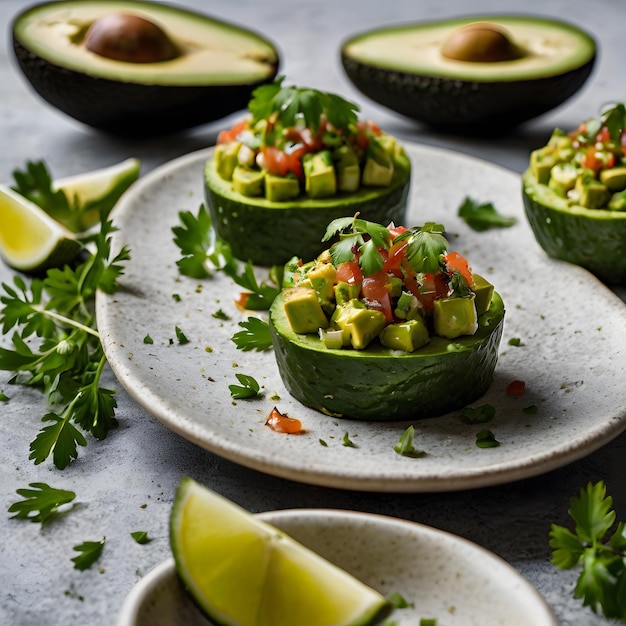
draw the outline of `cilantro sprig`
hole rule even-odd
[[[626,105],[623,103],[616,103],[605,108],[602,112],[600,116],[591,118],[586,120],[582,137],[588,142],[593,143],[600,130],[605,126],[608,130],[611,141],[619,144],[621,140],[621,133],[626,127]]]
[[[549,535],[549,545],[553,550],[551,562],[561,569],[570,569],[581,566],[581,570],[573,594],[575,598],[579,599],[595,613],[602,613],[605,617],[626,620],[626,526],[624,522],[615,523],[616,519],[612,497],[607,494],[606,486],[602,480],[594,484],[590,483],[580,490],[578,497],[571,498],[568,512],[575,524],[574,532],[563,526],[552,523]]]
[[[256,317],[248,317],[248,319],[240,322],[238,324],[243,330],[236,332],[231,339],[240,350],[245,351],[255,350],[260,351],[268,350],[272,345],[272,341],[268,323]]]
[[[273,300],[280,290],[276,285],[260,281],[256,277],[253,266],[250,262],[243,264],[243,270],[233,255],[229,244],[218,236],[209,213],[204,205],[201,205],[196,215],[188,211],[179,212],[180,224],[173,227],[174,242],[183,255],[177,262],[179,274],[194,278],[208,278],[216,271],[221,271],[230,277],[237,284],[247,290],[242,295],[241,305],[248,310],[267,310]]]
[[[61,470],[78,457],[78,447],[87,445],[85,432],[97,439],[104,439],[110,430],[117,426],[115,392],[99,386],[106,361],[95,320],[95,295],[98,290],[112,294],[117,286],[117,280],[123,272],[123,262],[130,258],[128,247],[123,247],[115,256],[111,257],[111,234],[115,230],[111,222],[105,221],[98,233],[88,237],[94,251],[77,267],[51,268],[43,278],[24,279],[21,275],[14,276],[12,284],[2,284],[0,324],[5,335],[13,331],[10,348],[0,347],[0,369],[14,373],[9,383],[38,387],[47,396],[49,411],[41,418],[44,425],[30,445],[30,459],[39,464],[51,457],[55,466]]]
[[[31,522],[44,523],[49,519],[58,514],[74,500],[77,495],[73,491],[54,488],[45,483],[39,482],[29,483],[29,488],[21,488],[16,490],[17,495],[22,496],[23,500],[13,503],[8,509],[8,513],[15,513],[11,518],[31,520]]]
[[[311,128],[314,132],[318,130],[323,117],[337,129],[347,129],[358,121],[357,114],[359,110],[358,105],[335,94],[321,91],[312,88],[289,86],[283,86],[284,77],[280,77],[273,83],[260,86],[254,90],[248,106],[251,113],[253,124],[265,119],[274,118],[285,127],[294,126],[301,120],[305,126]]]
[[[258,397],[260,394],[260,386],[257,380],[251,376],[243,374],[236,374],[236,377],[240,384],[239,385],[233,384],[229,385],[229,389],[232,397],[235,399],[249,399]]]

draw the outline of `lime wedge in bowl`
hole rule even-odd
[[[380,623],[391,611],[392,606],[381,594],[296,541],[279,529],[261,520],[239,506],[188,478],[184,478],[180,483],[174,502],[170,523],[170,540],[178,574],[197,604],[214,623],[226,626],[292,626],[297,622],[298,626],[366,626]]]
[[[52,267],[61,266],[74,260],[82,248],[74,233],[52,218],[37,205],[8,187],[0,184],[0,256],[10,267],[23,272],[37,273]]]

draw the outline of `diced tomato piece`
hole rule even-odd
[[[383,267],[384,271],[388,272],[400,269],[402,266],[402,262],[405,256],[405,252],[408,245],[406,241],[401,241],[397,243],[393,243],[387,253]]]
[[[380,271],[375,274],[370,275],[363,278],[361,290],[364,297],[369,299],[378,300],[383,298],[385,294],[389,294],[389,280],[387,275],[384,271]]]
[[[362,271],[357,263],[353,261],[341,263],[337,267],[337,281],[352,284],[362,283],[363,279]]]
[[[603,168],[603,163],[601,159],[597,155],[597,151],[595,146],[589,146],[583,156],[581,163],[582,167],[590,169],[596,172]]]
[[[218,134],[217,143],[219,144],[224,143],[228,143],[237,140],[239,134],[248,128],[249,123],[248,120],[243,120],[235,124],[230,130],[223,130]]]
[[[445,260],[447,266],[450,271],[458,271],[464,278],[470,288],[472,288],[474,284],[473,276],[470,268],[467,259],[459,253],[455,251],[446,253]]]
[[[392,241],[398,236],[402,234],[408,230],[406,227],[402,226],[393,226],[388,228],[391,238]]]
[[[507,396],[515,397],[519,397],[523,395],[525,390],[525,381],[515,380],[507,385],[506,392]]]
[[[263,168],[269,173],[274,175],[285,176],[290,172],[294,174],[299,178],[303,178],[303,171],[301,157],[304,151],[295,151],[289,154],[279,149],[272,146],[265,146],[261,151]]]
[[[382,312],[385,316],[386,323],[392,323],[394,319],[390,293],[388,292],[377,299],[366,298],[367,308]]]
[[[609,129],[605,126],[603,126],[601,130],[599,132],[596,137],[596,142],[603,143],[608,143],[610,140],[610,134]]]
[[[275,406],[270,413],[265,423],[268,426],[273,430],[280,433],[291,434],[299,434],[303,432],[302,424],[300,420],[290,417],[285,414],[280,413]]]

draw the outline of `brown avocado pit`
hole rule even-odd
[[[455,60],[468,62],[491,63],[514,60],[522,55],[506,30],[493,23],[485,22],[474,22],[461,27],[455,30],[447,37],[442,46],[441,53],[444,57]]]
[[[85,35],[84,44],[88,50],[103,57],[123,62],[138,63],[155,63],[167,61],[178,57],[180,52],[162,28],[153,22],[133,14],[121,12],[117,12],[102,16],[91,24]]]

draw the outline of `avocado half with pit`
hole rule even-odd
[[[547,185],[539,183],[528,169],[522,176],[522,191],[525,213],[537,241],[547,254],[555,258],[584,267],[607,284],[626,284],[626,211],[619,211],[604,209],[592,209],[570,204],[567,199],[559,195]]]
[[[294,334],[285,314],[282,293],[275,299],[270,309],[269,322],[274,350],[280,375],[289,393],[301,403],[331,416],[370,421],[388,421],[418,419],[440,415],[463,408],[483,395],[491,385],[504,325],[505,309],[500,295],[495,291],[489,309],[479,317],[477,331],[474,335],[457,337],[453,340],[432,336],[429,344],[411,353],[388,349],[374,341],[364,350],[342,349],[328,349],[316,335]]]
[[[361,187],[356,191],[323,198],[312,198],[302,194],[293,200],[271,201],[261,197],[246,196],[233,190],[231,183],[217,174],[215,158],[209,158],[205,166],[204,179],[205,197],[217,235],[228,243],[234,256],[241,260],[264,266],[282,265],[295,255],[304,258],[314,258],[326,247],[322,241],[329,223],[340,217],[352,216],[358,213],[360,218],[383,224],[404,224],[410,183],[410,168],[395,167],[391,184],[383,187]]]
[[[252,92],[258,85],[273,81],[278,70],[279,56],[275,46],[263,36],[245,28],[173,5],[136,0],[63,0],[35,5],[17,16],[12,25],[14,51],[21,69],[37,93],[50,104],[79,121],[106,132],[127,136],[156,136],[176,132],[219,119],[246,107]]]
[[[590,35],[573,25],[559,21],[531,16],[502,15],[470,17],[399,25],[372,30],[353,36],[341,45],[341,60],[348,77],[359,90],[374,101],[402,115],[446,130],[469,133],[501,132],[542,114],[564,102],[580,89],[592,71],[596,56],[596,43]]]

